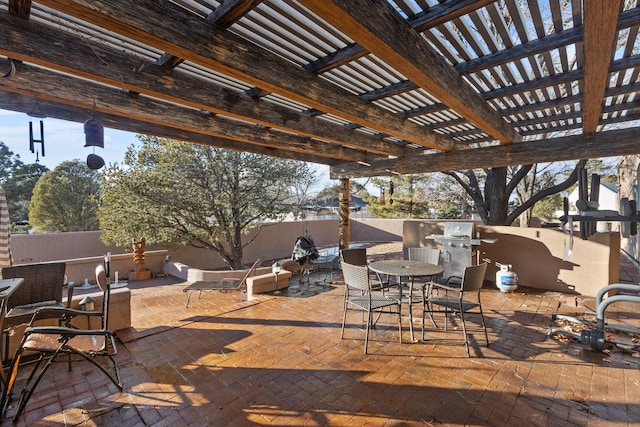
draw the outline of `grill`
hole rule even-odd
[[[462,276],[464,268],[474,264],[474,248],[483,242],[488,243],[493,243],[496,239],[487,239],[473,238],[474,232],[474,224],[471,222],[445,222],[444,235],[434,235],[426,236],[426,239],[433,240],[442,245],[443,268],[444,270],[443,277]]]

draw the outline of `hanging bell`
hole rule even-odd
[[[104,148],[104,129],[102,124],[95,118],[91,118],[84,122],[85,143],[85,147],[92,146],[96,146]]]
[[[104,159],[101,157],[95,154],[88,154],[86,162],[87,162],[87,166],[92,170],[96,170],[102,168],[105,164]]]

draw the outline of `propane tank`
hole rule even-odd
[[[516,290],[517,286],[518,277],[515,272],[511,271],[512,265],[508,264],[497,264],[500,268],[496,274],[496,285],[501,292],[512,292]]]

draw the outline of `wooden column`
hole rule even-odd
[[[350,230],[349,229],[349,203],[350,199],[349,188],[349,178],[341,178],[340,180],[339,205],[339,248],[344,249],[349,247]]]

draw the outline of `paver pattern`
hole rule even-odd
[[[325,277],[322,272],[301,285],[295,275],[291,280],[289,289],[278,295],[264,294],[252,301],[241,301],[239,293],[210,292],[193,301],[192,307],[185,309],[184,282],[170,276],[132,284],[133,328],[118,333],[120,340],[118,359],[126,390],[121,393],[101,374],[84,362],[75,363],[73,371],[68,373],[66,363],[58,363],[49,371],[16,424],[20,426],[46,425],[121,426],[248,426],[252,425],[329,426],[407,426],[442,425],[507,426],[634,425],[640,423],[640,374],[638,353],[617,350],[601,353],[565,338],[546,335],[553,312],[581,316],[583,309],[573,295],[522,288],[510,295],[491,288],[483,289],[482,296],[488,323],[490,345],[487,349],[476,317],[471,316],[467,323],[472,326],[472,357],[467,357],[455,320],[447,333],[428,324],[426,342],[399,344],[394,316],[383,314],[370,337],[368,356],[363,354],[364,326],[358,313],[349,314],[345,339],[340,341],[343,295],[341,283],[324,283],[313,279]],[[625,319],[634,307],[617,308]],[[403,338],[409,339],[406,317]],[[5,418],[2,425],[12,425]]]

